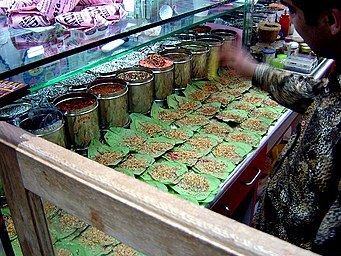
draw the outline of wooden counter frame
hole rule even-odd
[[[54,255],[53,249],[43,208],[41,198],[45,199],[68,212],[141,252],[150,255],[263,255],[314,255],[312,253],[216,213],[208,209],[197,206],[189,202],[104,166],[6,123],[0,121],[0,173],[3,180],[5,192],[24,255]]]

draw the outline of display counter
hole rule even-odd
[[[137,250],[148,255],[310,255],[311,253],[241,223],[251,224],[256,199],[258,180],[263,171],[265,156],[281,139],[288,130],[295,127],[299,116],[291,111],[286,111],[277,121],[260,142],[234,169],[211,198],[200,206],[149,185],[52,143],[4,122],[0,122],[0,149],[2,153],[0,159],[0,169],[6,196],[17,231],[20,244],[24,255],[55,255],[44,210],[41,199],[46,200],[76,217],[114,237]],[[130,16],[124,22],[118,23],[119,33],[94,39],[82,40],[76,47],[67,49],[62,48],[56,54],[49,56],[38,56],[33,62],[14,65],[11,69],[1,73],[1,78],[14,80],[27,78],[27,73],[32,79],[32,69],[42,67],[59,71],[53,75],[44,73],[31,87],[32,92],[85,72],[165,38],[174,34],[219,17],[227,13],[247,7],[249,1],[238,1],[231,3],[227,1],[203,1],[201,8],[193,8],[192,2],[175,1],[176,13],[164,19],[159,14],[155,21],[151,16],[143,16],[140,20],[136,15]],[[100,51],[103,44],[126,37],[130,39],[120,49],[110,52]],[[315,75],[319,78],[326,74],[332,65],[332,61],[327,61]],[[155,36],[146,35],[140,36],[135,35],[160,26],[162,32]]]

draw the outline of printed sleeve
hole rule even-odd
[[[276,69],[269,66],[265,64],[259,64],[256,68],[255,72],[252,79],[252,83],[256,86],[267,92],[271,95],[273,99],[282,105],[299,113],[304,113],[307,108],[311,103],[313,99],[321,90],[321,89],[327,85],[328,79],[316,80],[311,77],[294,74]]]

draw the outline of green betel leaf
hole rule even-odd
[[[169,109],[165,109],[159,106],[158,104],[154,103],[153,104],[151,110],[151,117],[156,120],[159,121],[163,122],[169,125],[176,121],[176,120],[180,119],[184,117],[184,114],[176,110]]]
[[[132,151],[137,151],[140,149],[144,142],[147,138],[145,134],[129,129],[124,128],[120,127],[111,127],[104,136],[105,141],[112,147],[119,146],[123,146],[127,147]]]
[[[129,149],[126,147],[111,147],[103,144],[97,140],[92,140],[89,146],[88,151],[88,158],[107,166],[114,166],[124,159],[125,156],[129,153]]]
[[[225,158],[235,164],[237,164],[242,161],[245,156],[252,150],[251,146],[244,143],[230,142],[223,142],[214,148],[212,152],[215,157],[218,157]]]
[[[199,205],[199,204],[197,200],[191,196],[182,194],[175,193],[174,195],[175,195],[181,198],[191,202],[195,204],[195,205]]]
[[[151,137],[157,137],[160,132],[164,129],[164,126],[157,122],[155,119],[151,118],[139,113],[133,113],[129,115],[132,121],[130,127],[131,129],[144,134]]]
[[[205,200],[211,193],[214,190],[219,187],[220,183],[219,179],[216,178],[212,176],[203,174],[203,175],[196,174],[193,172],[187,174],[181,179],[179,183],[174,186],[171,186],[173,190],[180,194],[190,196],[194,198],[199,201]]]
[[[200,174],[207,174],[213,176],[222,180],[226,180],[235,168],[237,166],[224,158],[205,156],[199,160],[198,161],[193,168],[194,171]]]
[[[255,132],[247,130],[239,129],[237,130],[236,130],[231,133],[229,133],[225,140],[228,142],[241,142],[251,146],[256,147],[259,143],[261,141],[262,137],[261,135]]]
[[[119,167],[115,167],[114,170],[119,172],[124,173],[131,177],[135,177],[134,173],[131,170]]]
[[[207,103],[215,103],[213,102],[221,103],[222,106],[226,106],[227,105],[236,99],[236,97],[223,91],[219,91],[219,92],[212,93],[206,100]]]
[[[274,121],[280,117],[281,113],[279,112],[275,108],[269,107],[260,107],[262,108],[257,108],[253,111],[251,112],[250,117],[253,118],[258,118],[263,117],[268,118]]]
[[[242,96],[242,100],[250,103],[256,106],[260,106],[265,99],[267,97],[265,93],[251,92],[250,90],[250,92],[245,94]]]
[[[188,166],[193,166],[198,160],[200,158],[206,154],[207,152],[196,150],[188,146],[178,147],[177,147],[170,151],[166,153],[163,157],[168,160],[171,160],[180,162],[187,165]]]
[[[153,164],[155,160],[151,156],[147,155],[137,154],[130,154],[125,160],[118,165],[115,169],[129,170],[131,172],[135,175],[141,175],[149,166]]]
[[[256,107],[256,106],[248,102],[240,100],[230,103],[227,107],[227,109],[243,110],[249,113],[253,111]]]
[[[195,81],[191,84],[199,89],[205,92],[212,93],[217,92],[224,88],[220,83],[213,81]]]
[[[267,132],[270,127],[272,120],[268,118],[262,117],[258,117],[260,118],[249,118],[240,124],[240,127],[244,129],[253,131],[257,132],[262,135]]]
[[[197,133],[184,144],[184,146],[188,145],[190,148],[208,153],[214,147],[223,141],[223,139],[214,135],[209,134]]]
[[[199,108],[192,113],[194,114],[206,116],[214,116],[218,111],[219,113],[220,108],[222,104],[219,102],[211,102],[213,103],[208,103],[204,104]]]
[[[228,125],[228,124],[214,120],[210,120],[210,123],[201,128],[200,133],[203,133],[215,135],[221,138],[226,138],[229,133],[233,131],[233,128]]]
[[[161,136],[174,140],[176,144],[181,144],[183,143],[193,136],[194,132],[192,130],[185,128],[169,127],[169,128],[162,131]]]
[[[153,180],[160,182],[164,184],[172,185],[177,184],[182,177],[188,172],[187,166],[181,163],[173,161],[162,161],[164,162],[155,163],[151,166],[149,167],[147,171],[149,175],[153,178]]]
[[[202,102],[206,100],[211,94],[210,92],[206,92],[202,90],[201,90],[196,86],[192,84],[193,85],[188,85],[184,91],[183,92],[186,97],[193,100]]]
[[[244,110],[239,110],[229,109],[225,109],[227,110],[220,111],[215,117],[225,122],[241,123],[242,122],[248,117],[248,112]]]
[[[151,138],[145,141],[140,151],[141,154],[146,154],[154,158],[156,158],[162,155],[173,148],[175,144],[175,141],[164,137],[159,137],[157,138]]]
[[[153,180],[145,180],[143,181],[150,185],[158,188],[164,191],[168,192],[168,189],[166,185],[160,182]]]
[[[201,105],[200,101],[195,101],[185,97],[174,94],[173,94],[167,97],[167,103],[170,109],[171,108],[177,110],[183,113],[190,113],[197,109],[201,107]]]
[[[207,116],[188,114],[190,115],[187,115],[183,118],[175,122],[175,125],[179,127],[183,127],[193,130],[191,131],[196,131],[200,129],[203,126],[209,123],[210,121],[210,120]]]
[[[252,86],[251,81],[238,81],[235,83],[231,83],[227,86],[232,89],[237,89],[242,90],[243,93],[248,91]]]

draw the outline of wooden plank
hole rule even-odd
[[[33,255],[40,256],[49,255],[53,256],[54,252],[49,234],[46,230],[48,230],[44,215],[43,208],[39,197],[35,196],[24,188],[22,180],[21,173],[17,159],[16,147],[8,147],[4,144],[0,142],[0,170],[7,201],[11,211],[11,215],[13,219],[18,236],[21,248],[25,255]],[[18,135],[15,131],[9,133],[9,137]],[[1,129],[1,133],[5,130]],[[44,230],[46,232],[40,232]]]
[[[313,253],[299,248],[283,241],[196,205],[118,172],[62,148],[44,140],[32,136],[21,131],[20,138],[10,138],[1,130],[8,129],[7,125],[0,123],[0,145],[12,147],[16,145],[18,160],[25,188],[57,205],[73,215],[80,218],[126,244],[148,255],[264,255],[313,255]],[[14,130],[18,129],[10,126]]]

